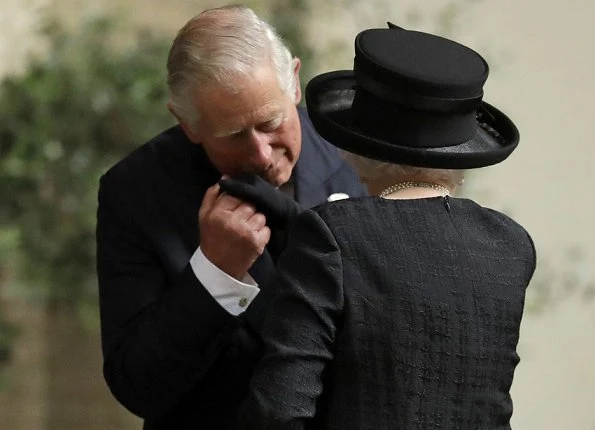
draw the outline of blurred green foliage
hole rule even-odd
[[[132,28],[112,17],[99,17],[82,23],[75,30],[69,30],[53,21],[42,29],[50,47],[45,57],[33,61],[24,75],[6,78],[0,85],[0,288],[9,287],[19,295],[41,299],[51,304],[74,306],[83,325],[96,330],[98,320],[95,255],[96,196],[100,176],[112,165],[145,141],[175,123],[166,109],[167,93],[165,64],[170,41],[151,34],[147,30]],[[303,70],[308,68],[308,51],[301,41],[299,25],[283,17],[287,7],[306,14],[306,4],[291,0],[273,11],[273,21],[292,48],[297,50],[303,61]],[[0,360],[10,358],[10,346],[16,334],[15,327],[4,320],[0,309]]]
[[[0,271],[10,271],[13,278],[42,298],[77,304],[90,294],[96,294],[94,235],[98,178],[107,168],[144,141],[173,123],[166,109],[165,61],[169,44],[142,31],[136,32],[124,43],[115,44],[113,34],[118,34],[118,22],[108,18],[97,18],[81,24],[75,31],[68,31],[54,23],[47,25],[44,31],[49,41],[49,51],[43,60],[34,61],[25,75],[7,78],[0,85],[0,224],[0,242],[4,245],[0,260]],[[4,252],[11,247],[12,253]]]
[[[11,323],[0,317],[0,391],[6,385],[5,381],[7,376],[4,370],[5,370],[4,365],[10,361],[12,354],[12,346],[14,341],[19,333],[18,327]]]
[[[309,0],[279,0],[270,5],[270,13],[269,22],[276,28],[293,55],[301,60],[300,77],[300,84],[302,88],[302,94],[304,94],[306,83],[314,76],[311,68],[313,57],[313,51],[306,41],[308,39],[304,33],[304,27],[301,23],[308,19],[311,12],[311,6]],[[302,97],[301,104],[305,105],[305,98]]]

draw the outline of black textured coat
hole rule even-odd
[[[280,292],[273,302],[262,330],[267,352],[255,372],[250,396],[243,406],[239,428],[261,429],[414,430],[444,429],[481,430],[509,429],[512,405],[509,392],[519,358],[516,351],[526,289],[535,268],[535,251],[531,238],[521,226],[503,214],[482,207],[469,200],[437,197],[417,200],[383,200],[372,196],[330,203],[301,214],[292,228],[287,248],[279,260],[277,282]]]

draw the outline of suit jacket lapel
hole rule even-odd
[[[302,162],[298,162],[294,170],[295,192],[296,199],[303,208],[310,208],[326,202],[327,197],[327,191],[322,180],[314,174],[314,169],[316,166],[311,165],[306,161]],[[299,161],[302,161],[301,156]]]
[[[316,146],[314,142],[320,141],[321,137],[315,133],[309,119],[302,109],[298,108],[300,119],[302,134],[302,145],[299,159],[294,169],[293,176],[296,200],[305,208],[310,208],[326,202],[328,197],[328,190],[326,184],[337,163],[336,155],[323,150],[324,145]]]
[[[179,127],[175,127],[167,131],[164,139],[155,143],[154,149],[158,164],[158,169],[162,169],[162,174],[156,174],[153,186],[159,198],[150,204],[161,205],[150,212],[158,215],[158,219],[153,220],[151,230],[160,236],[156,239],[164,245],[168,255],[162,257],[170,261],[175,271],[180,271],[186,266],[199,243],[198,218],[198,211],[206,189],[217,181],[221,177],[209,162],[201,147],[190,142]]]

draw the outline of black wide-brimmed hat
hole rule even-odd
[[[483,86],[488,76],[489,68],[487,63],[477,52],[456,42],[435,35],[403,29],[390,24],[388,29],[369,29],[358,34],[355,41],[354,71],[338,71],[322,74],[311,80],[306,87],[306,103],[311,120],[319,133],[337,147],[370,158],[394,163],[433,168],[462,169],[480,167],[495,164],[505,159],[517,146],[519,139],[518,129],[505,114],[483,101]]]

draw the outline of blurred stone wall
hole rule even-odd
[[[27,296],[16,286],[8,273],[0,282],[0,311],[4,317],[18,327],[20,333],[14,346],[14,351],[7,367],[2,370],[0,397],[0,429],[13,430],[118,430],[141,429],[141,421],[118,404],[103,381],[99,332],[97,327],[87,327],[75,310],[59,305],[55,306]],[[0,78],[24,72],[31,58],[45,55],[46,42],[38,35],[38,31],[47,20],[54,18],[68,26],[81,25],[86,17],[105,13],[114,14],[133,24],[148,25],[157,33],[163,33],[165,37],[172,37],[178,27],[203,7],[204,2],[173,0],[168,2],[127,0],[123,1],[37,0],[0,0]]]
[[[521,144],[507,162],[470,175],[466,191],[484,204],[510,213],[530,231],[537,245],[540,265],[529,294],[528,305],[535,304],[542,284],[553,291],[541,313],[527,309],[520,341],[521,362],[515,376],[513,426],[527,430],[547,428],[595,429],[595,413],[591,412],[595,391],[595,316],[593,300],[568,293],[579,284],[592,281],[595,236],[591,219],[595,202],[582,185],[593,183],[590,119],[595,113],[587,95],[594,90],[590,72],[595,64],[595,51],[589,45],[595,36],[591,21],[595,3],[573,0],[551,2],[503,0],[427,0],[423,2],[412,0],[308,0],[314,11],[304,24],[314,56],[313,72],[352,67],[353,40],[358,30],[372,26],[384,26],[387,19],[406,27],[448,35],[479,50],[489,61],[492,70],[486,89],[486,99],[510,113],[521,130]],[[0,309],[21,326],[22,332],[10,371],[7,390],[0,392],[0,429],[21,430],[50,429],[140,429],[140,422],[115,402],[102,380],[98,334],[78,325],[76,317],[64,309],[51,309],[7,293],[6,285],[0,284]],[[25,70],[27,55],[43,55],[44,43],[33,35],[44,14],[58,17],[68,25],[78,25],[89,15],[111,10],[139,25],[147,25],[171,39],[177,30],[192,14],[224,2],[179,0],[0,0],[0,76]],[[586,256],[576,268],[567,262],[567,249],[576,244]],[[265,16],[271,3],[288,0],[247,2]]]

